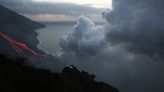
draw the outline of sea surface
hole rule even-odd
[[[77,23],[75,22],[54,22],[50,23],[42,23],[46,25],[46,27],[38,30],[36,32],[38,33],[38,37],[37,37],[40,43],[39,43],[37,47],[42,50],[50,54],[55,55],[56,55],[56,52],[60,50],[59,42],[60,38],[65,36],[70,33],[73,29],[73,26]],[[98,23],[95,25],[103,25],[103,23]]]
[[[60,22],[58,23],[43,23],[47,26],[44,28],[40,29],[36,31],[38,33],[38,37],[37,37],[40,43],[39,43],[37,47],[42,50],[48,53],[53,55],[56,54],[56,51],[60,50],[59,42],[60,38],[65,36],[70,33],[73,29],[73,25],[74,27],[75,23],[64,23]]]

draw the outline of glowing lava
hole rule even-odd
[[[22,57],[26,58],[29,57],[25,54],[24,50],[26,50],[34,55],[45,57],[50,57],[46,54],[40,54],[35,51],[31,48],[29,47],[25,44],[17,41],[13,39],[7,35],[1,32],[0,31],[0,36],[1,36],[5,39],[10,43],[11,43],[12,46],[18,54]]]

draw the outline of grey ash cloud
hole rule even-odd
[[[163,45],[164,39],[164,25],[163,27],[164,21],[164,10],[163,12],[164,6],[163,7],[164,1],[162,0],[157,1],[153,0],[114,0],[113,5],[113,11],[107,13],[106,18],[108,22],[112,25],[108,30],[107,34],[107,38],[109,41],[109,42],[117,45],[118,44],[125,44],[127,49],[133,52],[146,54],[151,56],[154,57],[163,57],[164,53],[164,43]]]
[[[73,31],[65,37],[61,38],[60,45],[63,50],[63,54],[60,55],[61,60],[62,60],[68,64],[73,64],[81,68],[94,73],[98,76],[98,79],[107,81],[112,84],[119,88],[120,88],[121,92],[164,92],[163,84],[164,86],[164,74],[162,71],[164,70],[163,66],[164,66],[163,58],[164,52],[164,28],[163,23],[164,25],[164,19],[163,15],[164,15],[163,7],[164,1],[162,0],[157,1],[153,0],[113,0],[113,8],[111,11],[107,10],[102,13],[104,17],[108,23],[104,26],[99,27],[94,25],[95,24],[85,17],[80,17],[77,23],[73,28]]]

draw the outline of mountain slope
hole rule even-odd
[[[36,68],[24,65],[23,61],[25,61],[23,59],[15,60],[11,60],[7,58],[4,56],[0,55],[0,92],[117,92],[119,91],[115,88],[109,85],[102,82],[97,82],[94,80],[95,76],[83,71],[80,71],[73,66],[71,67],[65,67],[62,72],[63,73],[52,73],[47,70],[40,69],[36,69]]]
[[[94,80],[95,76],[83,71],[82,72],[77,69],[73,66],[71,67],[73,68],[68,67],[64,68],[62,72],[63,73],[51,73],[50,71],[42,69],[37,69],[33,67],[24,65],[24,61],[26,61],[26,59],[19,59],[15,60],[13,59],[17,57],[22,58],[22,56],[26,55],[31,61],[35,60],[37,63],[38,61],[41,66],[41,62],[44,62],[42,68],[47,65],[45,61],[51,61],[55,64],[51,64],[53,68],[57,67],[53,58],[50,57],[46,58],[47,56],[42,51],[38,50],[36,46],[38,43],[37,37],[37,33],[35,31],[36,29],[44,27],[44,25],[37,23],[26,18],[0,5],[0,92],[33,92],[33,91],[37,92],[41,91],[46,92],[117,92],[119,91],[115,88],[109,85],[102,82],[97,82]],[[27,63],[30,64],[32,63]]]
[[[28,19],[28,18],[25,17],[20,15],[20,14],[14,12],[0,5],[0,32],[4,33],[5,34],[15,40],[19,42],[23,43],[27,45],[31,48],[37,51],[39,51],[36,47],[36,46],[38,43],[38,41],[36,37],[37,37],[37,33],[34,31],[39,28],[45,27],[44,25],[33,21]],[[11,46],[12,45],[8,42],[2,37],[0,37],[0,50],[1,48],[0,54],[5,54],[11,57],[12,58],[17,57],[18,55],[13,49]]]

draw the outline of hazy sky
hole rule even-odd
[[[47,2],[60,3],[72,3],[76,4],[85,5],[91,6],[97,8],[107,8],[111,7],[112,1],[110,0],[33,0],[31,1],[38,2]]]
[[[92,20],[96,22],[101,22],[106,21],[102,19],[101,14],[101,13],[104,9],[108,8],[110,9],[112,5],[112,0],[0,0],[0,4],[17,12],[33,20],[38,21],[47,21],[45,22],[54,21],[76,21],[77,19],[80,15],[84,15],[91,19]]]
[[[92,20],[98,22],[96,21],[100,21],[100,22],[104,20],[101,18],[101,10],[99,9],[110,8],[112,7],[112,0],[32,0],[33,2],[42,3],[42,2],[47,3],[52,3],[56,4],[61,3],[70,3],[78,5],[85,5],[83,6],[98,8],[100,11],[97,12],[97,14],[93,14],[87,13],[90,14],[86,17],[90,17]],[[70,21],[74,20],[73,21],[77,19],[71,16],[61,15],[56,14],[58,15],[54,14],[56,15],[52,14],[42,14],[40,15],[34,16],[30,16],[31,18],[42,21],[47,21],[45,20],[50,21]],[[59,17],[54,20],[51,20],[55,17]],[[82,12],[81,14],[83,14]]]

